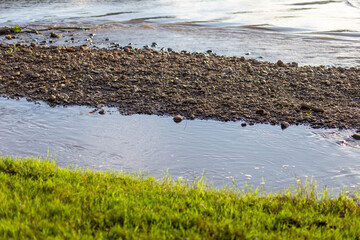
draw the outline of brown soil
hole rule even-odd
[[[299,67],[296,63],[286,64],[280,61],[276,63],[262,62],[250,59],[199,54],[161,52],[150,49],[133,49],[126,47],[121,50],[98,50],[81,47],[49,47],[0,45],[0,94],[6,97],[16,98],[25,97],[32,101],[43,100],[52,105],[83,105],[94,106],[105,105],[118,107],[121,113],[128,114],[138,113],[164,115],[182,115],[186,118],[214,119],[223,121],[244,120],[248,122],[280,124],[286,122],[293,124],[309,124],[314,127],[360,128],[360,68],[328,68],[321,66],[315,67],[309,66]]]

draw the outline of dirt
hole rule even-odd
[[[74,47],[23,45],[9,45],[0,43],[0,94],[5,97],[16,98],[26,97],[30,101],[42,100],[52,105],[84,105],[96,107],[104,105],[117,107],[122,114],[138,113],[175,116],[179,114],[186,119],[213,119],[223,121],[234,121],[241,120],[251,123],[269,123],[284,126],[291,124],[306,124],[316,128],[360,128],[360,68],[328,68],[324,66],[300,66],[296,63],[284,63],[280,60],[276,63],[262,62],[257,60],[198,53],[192,54],[185,52],[164,52],[151,49],[133,49],[129,46],[121,49],[89,49],[85,47]]]

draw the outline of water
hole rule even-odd
[[[110,0],[84,0],[44,1],[38,0],[26,1],[0,1],[0,26],[13,26],[17,24],[31,28],[41,29],[49,25],[68,26],[87,26],[91,28],[91,32],[97,33],[93,40],[93,45],[101,47],[109,46],[109,42],[118,42],[123,45],[131,43],[137,47],[149,45],[154,41],[158,43],[160,47],[171,48],[178,51],[183,50],[204,52],[210,48],[219,54],[233,56],[242,56],[248,54],[248,57],[275,62],[279,59],[288,62],[296,61],[303,65],[352,66],[360,66],[360,0],[321,0],[317,1],[301,0],[261,0],[257,1],[243,0],[184,0],[180,1],[172,0],[142,0],[132,1]],[[83,43],[89,33],[77,32],[75,37],[79,44]],[[72,36],[54,40],[54,44],[70,44],[64,40],[69,40]],[[41,36],[32,37],[41,39]]]
[[[172,177],[187,177],[200,176],[205,169],[205,176],[217,186],[234,181],[241,187],[248,183],[259,187],[265,179],[265,190],[276,191],[296,183],[294,179],[312,177],[322,186],[327,186],[337,191],[345,185],[351,188],[359,187],[360,144],[350,138],[353,131],[315,130],[305,126],[291,127],[282,132],[279,127],[264,125],[241,127],[239,122],[185,121],[177,125],[169,118],[139,115],[123,116],[113,109],[108,109],[112,114],[101,115],[88,113],[92,110],[83,107],[51,108],[42,103],[36,105],[29,102],[0,99],[0,155],[38,156],[55,155],[61,167],[78,166],[101,170],[118,170],[133,171],[144,170],[157,177],[162,177],[167,169]],[[241,56],[274,62],[280,59],[286,62],[296,61],[303,65],[314,65],[360,67],[360,0],[321,0],[317,1],[301,0],[257,0],[195,0],[139,0],[135,1],[107,0],[26,0],[0,0],[0,26],[20,25],[24,29],[42,29],[55,25],[62,27],[90,27],[89,31],[70,30],[66,32],[56,31],[63,35],[48,45],[81,45],[88,42],[91,47],[109,47],[114,41],[122,45],[133,44],[136,48],[158,42],[158,48],[172,48],[177,51],[182,50],[204,52],[210,48],[217,54],[232,56]],[[42,34],[21,34],[13,41],[0,36],[0,42],[39,42],[49,39],[49,31]],[[89,40],[89,33],[97,34]]]
[[[241,127],[241,122],[226,122],[195,120],[184,121],[179,124],[174,123],[172,118],[144,115],[123,116],[115,109],[107,109],[108,113],[104,115],[89,113],[92,109],[85,107],[58,107],[52,108],[43,103],[36,104],[23,100],[19,101],[0,98],[0,116],[1,120],[0,131],[0,155],[21,156],[40,156],[45,157],[49,154],[56,157],[59,167],[74,166],[99,170],[115,170],[134,171],[143,170],[156,177],[163,177],[165,172],[174,177],[186,177],[190,179],[201,176],[205,170],[205,177],[217,187],[232,183],[233,178],[239,187],[245,187],[246,183],[258,187],[265,181],[264,189],[270,191],[282,190],[290,185],[296,185],[296,179],[313,178],[321,186],[327,186],[335,191],[341,190],[344,185],[353,188],[360,186],[360,141],[356,141],[351,138],[353,131],[349,130],[342,131],[314,129],[304,126],[290,127],[283,132],[279,126],[260,125]]]

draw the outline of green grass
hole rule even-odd
[[[148,176],[144,177],[139,174],[111,173],[103,173],[86,170],[73,170],[57,168],[56,162],[36,159],[17,159],[6,157],[0,157],[0,239],[360,239],[360,214],[357,197],[347,197],[344,193],[331,198],[324,192],[318,192],[313,184],[307,184],[276,194],[263,194],[256,191],[225,188],[218,190],[211,188],[201,180],[192,183],[165,177],[159,180]]]

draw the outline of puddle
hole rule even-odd
[[[46,156],[48,152],[57,158],[60,167],[73,166],[101,170],[116,170],[133,171],[144,170],[148,173],[157,177],[163,177],[166,170],[171,177],[186,177],[191,180],[194,176],[200,176],[205,170],[205,177],[218,188],[225,183],[232,184],[233,178],[239,187],[244,187],[246,183],[261,187],[262,179],[266,180],[263,188],[267,191],[277,191],[296,183],[295,178],[312,177],[321,186],[326,186],[337,191],[345,185],[349,187],[360,187],[360,141],[356,141],[351,138],[353,131],[349,130],[339,131],[332,129],[311,129],[305,126],[291,126],[283,132],[280,127],[262,124],[253,126],[241,127],[241,122],[225,122],[198,120],[186,120],[177,125],[171,118],[145,115],[124,116],[118,113],[116,109],[107,109],[106,115],[88,113],[93,109],[79,106],[53,108],[44,103],[35,104],[24,100],[11,100],[0,98],[0,154],[14,156]]]

